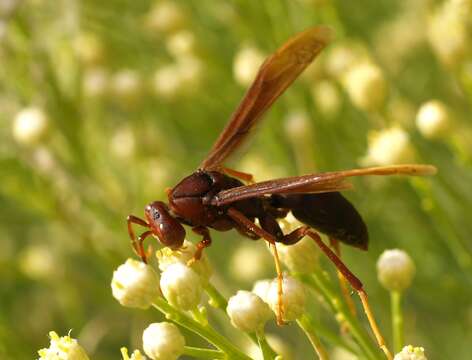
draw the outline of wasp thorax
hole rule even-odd
[[[145,215],[153,234],[157,236],[160,242],[165,246],[176,249],[181,247],[185,238],[185,230],[178,220],[173,217],[169,212],[166,204],[160,201],[156,201],[146,206],[145,211]]]

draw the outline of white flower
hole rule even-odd
[[[143,347],[145,354],[154,360],[175,360],[184,352],[185,340],[178,328],[174,324],[166,322],[162,322],[160,323],[152,323],[144,330],[142,338],[143,340]]]
[[[387,289],[390,291],[402,291],[409,287],[415,274],[415,266],[411,258],[405,251],[397,249],[387,250],[382,253],[377,262],[377,273],[379,282]]]
[[[394,360],[427,360],[427,358],[424,353],[424,348],[420,347],[413,347],[412,345],[408,345],[403,348],[401,352],[395,355]]]
[[[20,268],[23,273],[33,279],[44,279],[52,277],[58,274],[57,263],[57,258],[51,248],[45,245],[35,244],[25,248],[20,254],[18,263]]]
[[[311,89],[311,93],[314,100],[317,106],[317,109],[326,116],[331,116],[336,114],[339,110],[342,104],[342,100],[340,92],[338,88],[334,82],[327,80],[323,80],[314,83]]]
[[[74,41],[74,45],[75,51],[78,57],[84,64],[89,65],[94,65],[102,61],[104,57],[104,49],[103,45],[101,41],[95,34],[91,33],[80,33]]]
[[[451,124],[451,117],[445,104],[437,100],[432,100],[423,104],[419,110],[416,119],[416,124],[420,132],[427,138],[437,138],[447,134]]]
[[[119,71],[113,75],[110,86],[113,93],[118,101],[119,102],[125,105],[132,105],[136,103],[142,93],[142,83],[140,74],[135,70],[129,69],[125,69]]]
[[[228,300],[227,311],[233,325],[234,326],[239,329],[246,332],[252,332],[263,328],[265,324],[273,315],[268,305],[258,296],[252,292],[240,290]]]
[[[260,66],[263,62],[265,58],[264,54],[256,48],[252,47],[245,47],[240,50],[236,55],[234,59],[233,66],[233,71],[235,79],[240,85],[245,86],[249,85],[254,79],[258,71]]]
[[[241,244],[233,251],[230,261],[230,272],[233,278],[241,282],[250,283],[257,279],[271,274],[272,273],[267,271],[273,271],[273,260],[269,253],[265,251],[261,251],[262,243],[242,240]]]
[[[173,250],[167,247],[160,249],[155,253],[159,263],[159,269],[164,272],[171,264],[180,263],[186,265],[193,257],[197,249],[193,243],[185,239],[183,245],[179,250]],[[212,275],[212,269],[204,250],[201,257],[201,258],[190,265],[190,268],[200,276],[202,284],[206,284]]]
[[[280,259],[291,272],[304,273],[312,273],[318,268],[319,250],[314,241],[310,237],[305,237],[293,245],[277,244],[278,252]]]
[[[258,296],[265,302],[267,303],[268,301],[268,293],[271,286],[272,280],[271,280],[265,279],[267,280],[260,280],[255,283],[251,291]]]
[[[112,136],[110,140],[110,148],[111,152],[115,154],[116,156],[124,159],[129,158],[134,154],[135,147],[136,143],[135,137],[132,131],[129,127],[123,127],[116,130],[116,131]]]
[[[306,111],[302,110],[296,110],[289,113],[286,118],[285,123],[285,129],[289,137],[294,141],[296,141],[305,138],[310,135],[311,129],[311,125],[309,116]]]
[[[170,36],[166,39],[166,45],[168,52],[177,58],[181,56],[192,55],[195,45],[195,37],[193,33],[187,30],[181,30]]]
[[[109,82],[109,76],[106,70],[102,68],[96,67],[84,71],[82,82],[82,89],[85,95],[91,98],[104,96],[108,90]]]
[[[26,145],[33,145],[38,143],[43,138],[47,131],[48,125],[48,118],[44,111],[37,107],[29,107],[21,110],[15,117],[13,124],[13,137],[18,143]]]
[[[365,165],[378,165],[382,166],[408,162],[413,158],[413,150],[410,142],[408,133],[400,127],[393,127],[378,131],[369,133],[368,140],[368,147],[367,154],[362,161]]]
[[[171,305],[183,310],[191,310],[196,308],[200,301],[203,289],[201,280],[195,271],[181,263],[177,262],[168,266],[165,271],[161,273],[161,279],[160,283],[162,292],[164,296]]]
[[[181,28],[184,24],[186,20],[186,16],[180,7],[176,2],[172,1],[159,1],[152,7],[147,16],[147,24],[150,30],[167,33],[171,33]]]
[[[353,103],[356,106],[363,110],[371,111],[379,109],[384,104],[388,89],[386,81],[380,68],[376,65],[369,62],[364,62],[354,66],[345,74],[343,84]]]
[[[140,351],[138,350],[133,351],[133,353],[129,356],[127,348],[124,347],[120,349],[122,355],[122,359],[125,360],[145,360],[147,359],[146,356],[142,355]]]
[[[304,313],[306,300],[306,291],[303,285],[297,280],[284,274],[282,289],[283,289],[282,301],[283,315],[283,321],[292,321],[297,319]],[[278,288],[278,280],[274,279],[272,282],[267,295],[267,302],[276,315],[279,309]]]
[[[50,340],[50,344],[49,348],[45,348],[38,351],[39,356],[40,356],[39,360],[88,360],[89,358],[86,353],[84,349],[78,344],[77,340],[72,338],[68,336],[59,337],[57,333],[52,330],[49,334]]]
[[[182,90],[184,82],[182,77],[180,75],[180,67],[176,64],[170,64],[161,67],[156,70],[152,79],[152,87],[154,92],[157,96],[161,96],[168,99],[172,99]]]
[[[128,259],[125,263],[119,266],[114,272],[111,284],[113,296],[119,301],[121,305],[128,307],[133,307],[146,309],[151,306],[153,300],[160,294],[159,287],[159,276],[150,265],[144,263],[133,259]]]

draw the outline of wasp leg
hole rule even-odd
[[[334,264],[344,277],[357,292],[361,300],[361,302],[367,317],[371,328],[376,338],[378,345],[383,351],[388,359],[392,360],[393,358],[390,352],[386,346],[385,341],[378,327],[369,304],[367,294],[363,288],[363,284],[346,266],[341,260],[328,246],[324,244],[319,235],[307,226],[303,226],[293,231],[289,234],[284,236],[284,238],[281,242],[288,244],[293,244],[297,242],[305,236],[310,236],[325,254]]]
[[[144,233],[137,239],[134,231],[132,225],[133,224],[141,225],[141,226],[149,228],[149,224],[144,220],[140,218],[130,214],[127,218],[127,223],[128,233],[130,237],[132,246],[136,254],[141,257],[142,261],[145,263],[147,263],[146,255],[142,245],[144,240],[147,236],[151,235],[151,230]]]
[[[353,300],[350,295],[350,291],[347,282],[345,278],[339,270],[337,272],[340,287],[343,295],[350,311],[353,316],[356,316],[356,309]],[[337,239],[330,237],[330,245],[333,250],[338,257],[341,258],[341,254],[339,241]]]
[[[237,225],[247,230],[246,232],[255,234],[269,242],[273,252],[276,270],[277,274],[278,286],[278,300],[277,323],[279,325],[285,325],[283,318],[283,275],[281,269],[280,262],[275,242],[277,238],[265,230],[255,224],[239,211],[233,208],[229,208],[227,211],[228,216],[229,216],[234,220]]]
[[[189,266],[193,263],[201,258],[203,250],[211,245],[212,241],[209,231],[206,227],[200,226],[198,226],[191,229],[197,234],[203,236],[203,239],[199,242],[197,244],[197,249],[192,259],[190,260],[189,261],[187,265]]]

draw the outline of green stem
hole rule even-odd
[[[317,335],[313,326],[312,325],[310,320],[307,315],[303,315],[300,319],[297,320],[297,323],[304,332],[310,341],[312,345],[320,360],[328,360],[329,357],[325,349]]]
[[[209,326],[204,326],[173,307],[162,298],[158,296],[153,303],[153,307],[160,311],[170,320],[180,325],[201,336],[225,353],[226,357],[232,359],[251,360],[248,356],[241,352],[235,347],[224,337]]]
[[[186,346],[184,348],[184,354],[190,356],[194,358],[203,359],[225,359],[226,357],[225,353],[222,352],[218,350],[206,349],[194,347]]]
[[[393,334],[394,352],[396,353],[400,352],[402,348],[404,343],[403,320],[403,315],[401,305],[401,293],[396,291],[390,292],[391,302],[391,306],[392,326]]]
[[[256,332],[257,340],[262,353],[263,357],[264,360],[271,360],[275,359],[277,355],[267,342],[263,328],[262,330]]]
[[[328,342],[333,345],[344,348],[347,351],[353,354],[358,354],[359,349],[355,347],[344,339],[322,324],[314,321],[310,316],[306,315],[306,320],[309,324],[320,337]]]
[[[360,325],[355,317],[351,313],[344,303],[336,294],[323,274],[314,273],[310,276],[302,276],[301,279],[308,285],[320,293],[325,299],[331,307],[345,322],[349,328],[352,335],[357,341],[367,358],[372,360],[377,359],[382,359],[384,358],[377,347],[373,345],[371,339],[365,331]]]

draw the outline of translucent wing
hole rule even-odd
[[[263,63],[254,81],[223,131],[213,146],[205,160],[200,165],[200,169],[215,169],[239,146],[262,115],[273,103],[292,83],[313,60],[318,53],[325,47],[331,36],[331,30],[326,27],[318,26],[307,30],[297,35],[289,40]]]
[[[218,206],[228,204],[243,199],[273,194],[309,193],[333,192],[348,189],[350,184],[346,182],[346,178],[357,176],[374,175],[379,175],[383,176],[392,175],[401,175],[418,176],[431,175],[436,173],[436,167],[429,165],[397,165],[330,172],[312,174],[301,176],[283,178],[261,182],[249,185],[233,188],[219,192],[211,201],[211,204]]]

